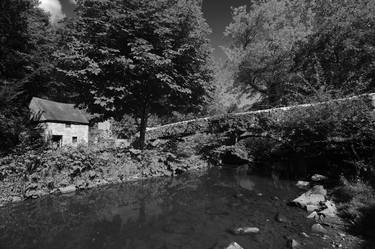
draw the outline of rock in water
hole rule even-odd
[[[276,215],[276,219],[275,217],[276,221],[277,221],[281,223],[287,223],[288,221],[287,217],[286,216],[279,213]]]
[[[315,220],[319,219],[319,216],[317,212],[315,211],[313,212],[306,217],[309,219],[317,219]]]
[[[307,204],[306,209],[308,212],[312,212],[317,210],[320,209],[320,206],[316,205],[308,205]]]
[[[230,243],[227,247],[223,248],[225,249],[243,249],[243,247],[242,247],[238,244],[235,242]]]
[[[64,194],[76,191],[76,187],[74,185],[70,185],[66,187],[63,187],[59,188],[59,191],[63,194]]]
[[[300,188],[304,188],[308,187],[310,183],[306,181],[298,181],[296,184],[297,187]]]
[[[232,233],[238,235],[250,234],[254,233],[258,233],[260,230],[259,228],[255,227],[238,227],[240,228],[236,228],[232,230]]]
[[[300,243],[293,239],[292,239],[288,241],[288,248],[295,249],[293,248],[298,248],[300,245]]]
[[[319,214],[324,215],[326,217],[336,217],[337,215],[337,210],[335,204],[331,201],[327,201],[323,204],[327,207],[325,209],[319,212]]]
[[[327,180],[329,178],[323,175],[318,174],[314,174],[311,178],[311,180],[316,182],[321,181]]]
[[[321,204],[320,203],[325,201],[325,197],[327,193],[327,191],[320,185],[316,185],[318,186],[315,186],[311,189],[305,193],[301,195],[297,198],[291,202],[303,208],[305,208],[309,205],[315,206],[319,206]]]
[[[327,231],[322,225],[318,224],[313,224],[311,230],[312,228],[312,232],[317,233],[326,234],[327,232]]]

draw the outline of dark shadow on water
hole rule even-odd
[[[373,206],[364,208],[360,210],[362,217],[354,224],[348,228],[348,232],[349,232],[354,235],[361,237],[364,241],[361,247],[363,249],[374,249],[375,247],[375,205]]]

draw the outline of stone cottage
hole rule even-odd
[[[60,147],[64,145],[68,145],[75,146],[79,144],[87,144],[89,140],[89,124],[88,115],[83,111],[75,108],[74,104],[61,103],[44,99],[33,97],[30,103],[29,107],[34,117],[37,117],[43,128],[46,140],[50,140],[55,147]]]

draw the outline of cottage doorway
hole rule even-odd
[[[52,144],[53,148],[58,148],[62,146],[62,137],[64,136],[60,135],[52,135]]]

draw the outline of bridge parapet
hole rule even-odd
[[[285,115],[285,114],[299,110],[305,110],[309,108],[314,107],[337,104],[339,105],[353,103],[357,101],[365,101],[370,103],[373,109],[375,106],[375,93],[370,93],[356,96],[309,104],[304,104],[254,111],[245,112],[222,115],[201,118],[174,123],[156,127],[148,128],[146,133],[148,140],[154,140],[160,138],[168,138],[177,136],[178,137],[191,135],[197,133],[209,133],[224,132],[223,129],[227,129],[231,127],[236,127],[242,130],[256,129],[260,118],[271,117],[277,120],[278,116]],[[223,123],[225,123],[225,127],[223,128]]]

